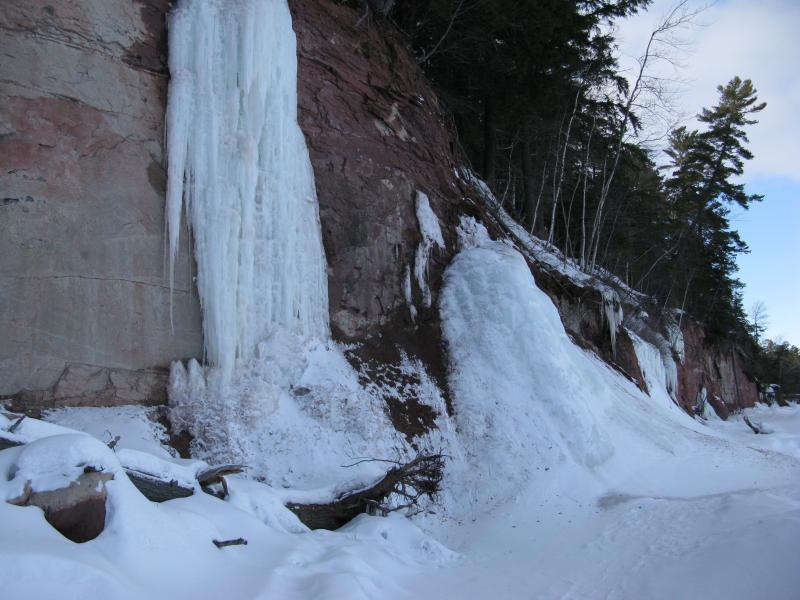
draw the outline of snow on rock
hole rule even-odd
[[[423,303],[426,308],[430,307],[432,302],[431,293],[428,283],[428,263],[432,249],[436,247],[444,249],[445,245],[438,219],[431,207],[427,195],[420,191],[416,192],[416,213],[420,234],[422,239],[417,248],[414,267],[415,277],[423,297]]]
[[[459,251],[479,246],[484,243],[490,241],[490,237],[486,228],[481,222],[476,221],[474,217],[466,216],[462,215],[456,230],[459,247]]]
[[[304,137],[297,123],[297,78],[296,41],[286,0],[181,0],[169,16],[170,80],[167,114],[167,147],[168,169],[167,212],[171,268],[177,252],[182,205],[186,211],[194,239],[198,289],[202,305],[205,348],[209,362],[220,370],[223,385],[232,377],[236,362],[255,358],[258,344],[281,329],[295,336],[325,339],[329,335],[326,269],[313,174]]]
[[[89,436],[77,433],[48,436],[31,442],[25,445],[10,449],[15,452],[6,456],[14,458],[0,468],[3,473],[5,499],[21,495],[26,483],[33,492],[44,492],[64,488],[81,476],[87,468],[115,473],[121,472],[121,466],[113,451],[99,441]]]

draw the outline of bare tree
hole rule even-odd
[[[766,306],[763,301],[756,301],[751,308],[751,328],[753,336],[757,345],[760,345],[760,340],[761,336],[767,329],[769,322],[769,318]]]
[[[624,104],[612,153],[608,160],[609,167],[604,172],[597,208],[594,217],[589,240],[587,257],[582,267],[590,272],[595,270],[600,242],[600,235],[605,218],[604,211],[631,123],[634,108],[644,108],[652,111],[654,103],[666,107],[670,104],[664,83],[665,79],[655,75],[651,72],[653,64],[660,61],[673,62],[673,58],[670,51],[680,47],[682,42],[677,38],[676,32],[694,23],[697,17],[705,8],[693,9],[689,7],[689,0],[681,0],[671,9],[650,34],[644,53],[639,58],[637,75],[624,100]],[[651,99],[645,102],[645,98]]]

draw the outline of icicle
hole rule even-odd
[[[166,207],[170,260],[170,282],[178,247],[182,205],[194,235],[198,290],[202,306],[205,343],[209,362],[221,369],[224,381],[230,378],[237,360],[253,358],[257,344],[280,329],[297,336],[325,339],[329,336],[326,270],[312,169],[303,135],[297,123],[296,43],[286,0],[181,0],[169,17],[170,69],[171,75],[167,111],[168,186]]]
[[[685,356],[685,348],[683,335],[679,325],[677,323],[668,321],[665,325],[666,332],[667,332],[670,345],[673,351],[678,357],[680,362],[683,363]]]
[[[616,353],[616,336],[623,321],[624,317],[622,305],[616,292],[604,287],[601,291],[602,297],[602,308],[601,315],[609,328],[609,334],[613,353]]]
[[[431,294],[427,279],[428,262],[432,248],[436,246],[443,249],[445,246],[438,219],[431,207],[427,195],[418,190],[416,197],[416,214],[422,239],[417,249],[415,260],[415,276],[423,296],[423,303],[425,307],[430,307],[432,302]]]
[[[639,367],[645,379],[651,396],[658,396],[659,392],[664,393],[672,402],[676,401],[678,384],[677,375],[677,367],[665,339],[659,336],[661,343],[656,345],[646,341],[629,329],[628,334],[631,338]]]

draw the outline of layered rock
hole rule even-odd
[[[169,289],[164,250],[164,126],[167,82],[165,17],[168,0],[89,0],[79,3],[11,0],[0,5],[0,39],[5,55],[0,67],[0,321],[0,395],[15,394],[23,409],[66,404],[158,403],[165,401],[166,366],[174,359],[202,356],[201,316],[194,284],[189,234],[182,231],[174,291]],[[480,191],[464,180],[445,111],[398,33],[379,17],[332,1],[289,0],[298,42],[299,117],[314,168],[328,266],[331,325],[335,339],[358,343],[347,352],[367,380],[388,384],[402,353],[419,358],[445,393],[446,368],[436,307],[442,272],[456,251],[456,229],[461,215],[470,214],[483,222],[496,239],[510,233],[482,204]],[[575,281],[527,256],[538,285],[551,297],[575,342],[593,351],[645,389],[632,344],[623,327],[612,344],[600,289]],[[744,375],[745,360],[730,346],[708,345],[698,325],[685,327],[686,356],[679,368],[679,402],[691,412],[705,387],[708,399],[728,408],[752,405],[757,399],[755,385]],[[412,399],[400,404],[387,397],[387,408],[399,430],[412,438],[431,426],[435,415]],[[425,265],[416,264],[424,233],[415,208],[419,191],[425,194],[440,226],[445,247],[433,247]],[[422,287],[415,272],[426,274]]]
[[[455,170],[458,165],[442,108],[412,56],[397,35],[380,20],[337,3],[312,0],[290,0],[298,42],[299,116],[314,167],[325,248],[330,271],[329,288],[332,330],[339,339],[360,339],[409,314],[404,288],[406,268],[413,272],[416,247],[421,240],[415,210],[416,191],[425,192],[442,227],[447,248],[433,255],[427,272],[435,291],[444,266],[454,252],[455,228],[464,193]],[[421,291],[412,276],[412,296],[417,309],[424,309]]]
[[[188,243],[182,247],[174,291],[169,288],[164,265],[164,109],[167,79],[166,66],[165,0],[88,0],[80,3],[12,0],[0,4],[0,41],[4,55],[0,65],[0,325],[0,395],[28,390],[24,397],[46,403],[102,404],[164,400],[164,376],[143,369],[166,366],[174,358],[201,355],[200,310],[192,281],[192,266]],[[175,307],[170,321],[170,297]]]
[[[685,318],[681,326],[684,348],[684,358],[678,365],[679,399],[682,407],[690,413],[701,407],[703,397],[709,402],[721,418],[726,418],[731,411],[754,406],[759,400],[758,387],[747,372],[747,361],[735,344],[728,342],[712,344],[707,340],[705,333],[701,326],[690,318]]]

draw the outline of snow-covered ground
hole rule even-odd
[[[58,426],[26,419],[14,434],[31,445],[0,452],[0,491],[6,499],[18,493],[25,477],[44,489],[86,462],[118,474],[109,485],[107,529],[97,539],[77,545],[58,535],[44,520],[40,509],[0,504],[0,570],[7,597],[133,598],[208,598],[215,597],[305,599],[464,598],[796,598],[800,583],[796,557],[800,546],[800,408],[758,407],[746,413],[774,433],[755,436],[737,415],[727,422],[693,420],[670,402],[663,371],[648,378],[651,397],[570,341],[550,300],[536,286],[522,257],[509,245],[490,241],[474,229],[447,273],[442,305],[443,327],[450,349],[456,417],[437,439],[450,456],[440,505],[413,519],[362,516],[338,532],[307,531],[281,503],[294,492],[241,478],[232,478],[227,502],[201,493],[158,505],[146,501],[120,473],[120,463],[150,451],[156,461],[190,467],[156,450],[160,434],[139,409],[75,409],[57,411],[49,416]],[[89,438],[81,442],[63,426],[86,429],[105,443],[112,431],[121,436],[117,454]],[[246,538],[249,545],[217,549],[212,539]],[[337,440],[322,426],[311,433],[323,448]],[[305,448],[275,458],[304,465]],[[332,482],[342,478],[333,456],[329,461]]]

